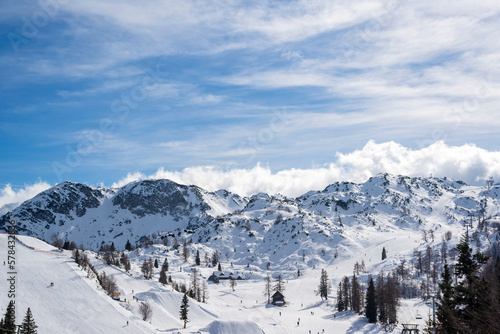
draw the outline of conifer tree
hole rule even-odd
[[[445,263],[444,268],[442,275],[442,281],[439,285],[440,292],[440,297],[438,302],[436,314],[439,325],[439,331],[446,333],[450,333],[454,332],[457,325],[456,321],[457,317],[455,310],[456,303],[453,296],[454,292],[452,284],[452,279],[450,271],[447,263]]]
[[[15,314],[15,304],[13,300],[11,300],[8,305],[7,308],[4,319],[3,320],[3,327],[2,327],[5,333],[16,333],[17,329],[17,327],[15,323],[16,319]]]
[[[189,303],[187,293],[184,293],[184,295],[182,299],[180,310],[180,320],[184,321],[184,328],[186,328],[186,325],[188,321],[188,313]]]
[[[37,334],[37,328],[38,326],[36,325],[31,312],[30,308],[28,308],[27,311],[26,315],[21,326],[19,333],[22,334]]]
[[[322,300],[324,300],[322,299],[328,300],[328,295],[331,291],[331,285],[328,278],[328,275],[325,269],[322,269],[320,279],[320,281],[317,294],[319,294]]]
[[[168,271],[169,267],[169,266],[167,258],[165,258],[163,263],[162,266],[162,270]]]
[[[159,278],[159,282],[163,284],[167,284],[168,282],[168,281],[167,277],[166,272],[162,266],[162,269],[160,271]]]
[[[213,267],[216,266],[219,261],[219,252],[217,250],[212,254],[212,258],[211,263]]]
[[[458,284],[452,286],[451,277],[446,265],[443,275],[443,280],[440,285],[441,296],[438,308],[438,327],[444,330],[450,330],[460,333],[496,333],[498,329],[498,325],[500,306],[500,302],[497,298],[491,297],[495,295],[495,279],[487,278],[481,272],[481,267],[487,260],[483,254],[479,252],[473,255],[469,242],[468,235],[465,233],[457,247],[458,253],[458,258],[455,268]]]
[[[368,286],[366,296],[366,303],[365,314],[369,321],[369,323],[376,323],[377,319],[377,313],[376,292],[375,287],[372,276],[370,274],[368,281]]]
[[[340,313],[341,312],[346,310],[346,307],[344,299],[343,284],[343,282],[342,279],[339,283],[337,290],[337,309]]]
[[[154,265],[155,268],[159,268],[158,260],[155,258]]]
[[[125,247],[125,248],[127,251],[131,251],[132,250],[132,246],[129,240],[127,240]]]
[[[196,251],[195,264],[199,266],[200,264],[201,263],[199,250]]]
[[[382,260],[386,259],[387,257],[386,251],[385,247],[383,247],[382,254]]]
[[[342,299],[344,303],[344,310],[348,310],[351,309],[352,306],[351,301],[351,286],[349,278],[346,275],[343,279],[342,286]]]
[[[361,314],[362,306],[362,300],[361,287],[359,281],[356,276],[357,275],[353,275],[352,279],[351,288],[351,306],[353,310],[357,313]]]

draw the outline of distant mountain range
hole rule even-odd
[[[117,248],[123,248],[127,240],[137,242],[144,236],[181,236],[220,250],[221,254],[231,252],[235,261],[289,263],[300,261],[304,253],[325,245],[320,255],[308,256],[309,265],[338,256],[339,252],[354,252],[371,233],[385,233],[398,229],[446,231],[447,226],[455,226],[470,220],[477,223],[479,217],[488,218],[496,225],[500,206],[500,189],[498,185],[489,188],[470,185],[445,178],[421,178],[379,174],[363,183],[337,182],[320,191],[311,191],[297,198],[261,193],[246,198],[224,190],[210,192],[196,186],[181,185],[169,180],[148,180],[133,182],[120,188],[95,188],[79,183],[63,182],[43,192],[0,217],[0,228],[4,230],[11,219],[16,221],[20,233],[48,240],[55,234],[64,240],[70,240],[89,248],[98,248],[101,244],[114,242]]]

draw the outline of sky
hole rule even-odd
[[[38,1],[4,0],[0,14],[0,205],[22,201],[42,190],[66,180],[97,186],[118,186],[134,180],[163,177],[212,189],[225,188],[247,195],[261,191],[278,192],[294,196],[311,189],[318,190],[337,180],[361,182],[380,172],[418,176],[447,176],[482,185],[489,175],[500,179],[500,76],[500,1],[364,1],[303,0],[292,1],[188,0],[180,1],[44,0]]]

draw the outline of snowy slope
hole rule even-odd
[[[177,229],[194,229],[212,217],[231,212],[245,205],[247,199],[225,191],[211,193],[195,186],[180,185],[168,180],[144,180],[130,183],[119,189],[105,188],[94,188],[78,183],[64,182],[39,194],[0,218],[0,227],[5,227],[10,219],[16,219],[20,233],[38,237],[49,241],[55,233],[64,240],[69,239],[88,248],[98,249],[103,242],[114,242],[118,247],[123,247],[127,241],[136,242],[143,236],[164,231],[173,231]]]
[[[19,238],[35,249],[29,248],[17,243],[16,248],[17,263],[16,267],[17,275],[16,298],[15,297],[18,323],[22,320],[28,307],[31,308],[39,333],[66,333],[70,334],[107,333],[152,333],[152,327],[141,321],[114,302],[83,276],[83,272],[78,269],[76,264],[58,250],[38,240],[26,237]],[[1,293],[0,300],[3,314],[8,303],[7,294]],[[0,249],[7,250],[7,235],[3,234],[0,237]],[[1,283],[1,291],[7,291],[6,270],[3,270],[4,274]],[[125,326],[128,319],[129,325]],[[54,286],[49,285],[53,282]]]

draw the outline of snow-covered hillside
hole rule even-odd
[[[282,249],[292,260],[301,256],[309,241],[330,245],[368,234],[372,231],[389,232],[396,230],[446,229],[450,225],[462,224],[467,220],[497,215],[500,205],[500,186],[488,190],[483,187],[469,186],[460,181],[432,178],[414,178],[381,174],[362,184],[335,183],[320,191],[311,191],[295,199],[279,195],[257,194],[247,199],[226,191],[208,192],[196,186],[183,186],[167,180],[149,180],[133,182],[119,189],[105,188],[94,188],[81,184],[64,182],[36,196],[0,218],[0,228],[4,229],[10,219],[16,220],[21,233],[49,240],[56,233],[62,240],[70,240],[89,248],[98,249],[102,243],[114,242],[118,248],[123,248],[127,240],[136,243],[144,236],[169,232],[177,234],[189,233],[193,241],[207,243],[219,247],[224,247],[227,252],[236,250],[235,256],[242,261],[252,261],[249,252],[264,261],[278,262],[284,259]],[[344,252],[353,247],[351,241],[345,241],[335,252]],[[322,261],[314,256],[314,261]],[[264,254],[270,258],[263,259]]]
[[[69,239],[90,248],[98,249],[103,242],[114,241],[117,245],[124,246],[127,240],[138,241],[142,236],[160,232],[187,229],[195,229],[208,221],[213,217],[231,212],[245,206],[246,199],[226,191],[208,192],[195,186],[183,186],[167,180],[146,180],[131,183],[119,189],[107,188],[94,188],[78,183],[64,182],[39,194],[0,218],[0,227],[5,228],[11,219],[16,220],[20,233],[38,237],[48,241],[55,233],[63,239]]]
[[[408,277],[402,281],[412,289],[421,285],[414,254],[426,254],[437,254],[432,262],[439,270],[444,259],[453,260],[452,251],[468,222],[477,249],[484,245],[499,250],[500,206],[500,186],[478,187],[447,179],[413,178],[382,174],[362,184],[335,183],[320,191],[311,191],[297,198],[262,193],[246,198],[224,191],[208,192],[195,186],[184,186],[165,180],[133,182],[119,189],[93,188],[80,184],[65,182],[42,193],[2,217],[0,223],[4,229],[12,218],[22,233],[48,239],[54,234],[96,251],[103,244],[114,244],[121,252],[127,240],[145,246],[127,253],[133,265],[128,274],[122,268],[106,265],[95,252],[86,251],[96,269],[116,278],[121,296],[133,305],[114,301],[104,293],[93,278],[85,275],[71,259],[71,253],[56,249],[39,240],[26,236],[19,238],[31,247],[18,246],[19,270],[19,313],[30,306],[41,329],[57,333],[163,332],[252,333],[302,333],[307,331],[333,333],[379,333],[382,329],[350,311],[338,313],[335,308],[335,288],[329,301],[322,301],[316,293],[321,269],[327,269],[334,289],[344,276],[351,276],[356,262],[367,266],[357,277],[365,285],[369,274],[375,275],[402,267]],[[223,270],[245,277],[233,292],[227,282],[208,285],[210,299],[207,304],[191,301],[191,318],[187,329],[183,330],[179,315],[182,294],[158,283],[159,269],[155,269],[152,280],[145,280],[139,268],[146,258],[155,258],[161,263],[166,257],[170,263],[169,275],[176,281],[188,284],[197,250],[201,255],[203,264],[196,266],[205,281],[215,270],[205,262],[217,251]],[[268,274],[275,278],[279,273],[286,281],[286,306],[282,308],[270,306],[263,295],[264,279]],[[423,324],[431,308],[419,299],[403,299],[399,311],[399,321]],[[140,320],[137,300],[151,302],[154,315],[150,323]],[[185,261],[178,243],[184,241],[191,252]],[[6,236],[2,234],[0,247],[7,249]],[[380,259],[383,247],[388,252],[387,260]],[[1,296],[0,307],[6,308],[6,296]]]

